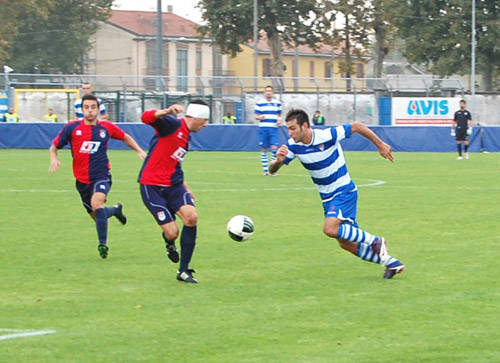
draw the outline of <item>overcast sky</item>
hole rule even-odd
[[[199,9],[195,8],[199,0],[162,0],[162,10],[167,12],[167,6],[172,4],[174,13],[193,21],[200,23],[201,21],[201,14]],[[114,0],[114,9],[127,10],[156,11],[157,5],[157,0]]]

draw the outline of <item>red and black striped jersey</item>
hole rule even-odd
[[[125,134],[119,127],[108,121],[98,121],[96,125],[88,125],[82,120],[77,120],[67,123],[53,141],[53,145],[59,149],[63,148],[66,144],[70,143],[73,160],[73,173],[76,179],[81,182],[87,184],[101,180],[106,179],[109,174],[110,166],[109,160],[107,154],[108,143],[110,138],[124,140]]]
[[[148,155],[139,174],[138,180],[141,184],[150,185],[172,186],[183,183],[184,179],[182,168],[182,162],[189,146],[190,132],[186,124],[185,119],[176,117],[171,115],[163,116],[157,119],[155,116],[156,110],[143,112],[142,120],[145,124],[149,124],[155,129],[156,133],[151,140]]]

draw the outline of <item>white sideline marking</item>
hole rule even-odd
[[[0,340],[4,340],[18,338],[34,336],[41,335],[51,334],[57,332],[54,330],[43,330],[37,331],[29,330],[7,329],[0,329],[0,332],[9,332],[13,334],[1,335],[0,336]]]
[[[196,192],[246,192],[269,191],[279,191],[302,190],[313,190],[317,189],[313,186],[308,187],[293,187],[271,188],[224,188],[204,189],[200,189]],[[32,193],[56,193],[75,192],[75,190],[56,190],[50,189],[46,190],[40,189],[0,189],[0,193],[15,193],[19,192]],[[386,182],[381,180],[372,179],[358,178],[365,180],[372,181],[371,183],[363,184],[357,184],[358,187],[363,187],[376,186],[386,184]],[[121,190],[113,191],[113,194],[120,193],[128,193],[138,191],[135,189],[133,190]],[[215,183],[193,182],[189,184],[209,184],[220,185],[220,183]]]

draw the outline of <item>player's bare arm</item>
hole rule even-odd
[[[49,172],[54,173],[52,172],[56,172],[61,164],[61,163],[58,159],[58,149],[53,145],[51,145],[51,146],[49,149],[50,163],[49,168]]]
[[[183,181],[184,186],[188,192],[190,194],[192,199],[194,200],[196,199],[194,194],[185,181],[184,183]]]
[[[392,153],[392,147],[384,142],[371,130],[367,126],[360,122],[356,121],[351,124],[351,132],[360,134],[371,141],[377,148],[379,153],[382,157],[391,161],[392,163],[394,160]]]
[[[171,114],[176,114],[185,112],[185,108],[178,104],[174,104],[169,107],[165,109],[155,111],[155,117],[158,118]]]
[[[283,124],[281,114],[279,114],[277,120],[276,125],[278,126],[276,127],[281,127]]]
[[[263,120],[265,119],[265,115],[258,115],[256,114],[255,116],[256,120],[261,121],[259,120]]]
[[[269,167],[269,172],[272,174],[276,173],[281,167],[282,166],[286,156],[288,153],[288,148],[286,145],[282,145],[278,150],[276,154],[276,160],[272,161]]]
[[[137,152],[138,156],[141,160],[144,160],[145,159],[147,155],[146,153],[137,143],[131,136],[126,133],[125,134],[123,141],[126,145]]]

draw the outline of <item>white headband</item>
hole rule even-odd
[[[200,104],[190,103],[187,108],[186,112],[186,116],[189,116],[195,118],[208,119],[209,117],[210,110],[208,106]]]

